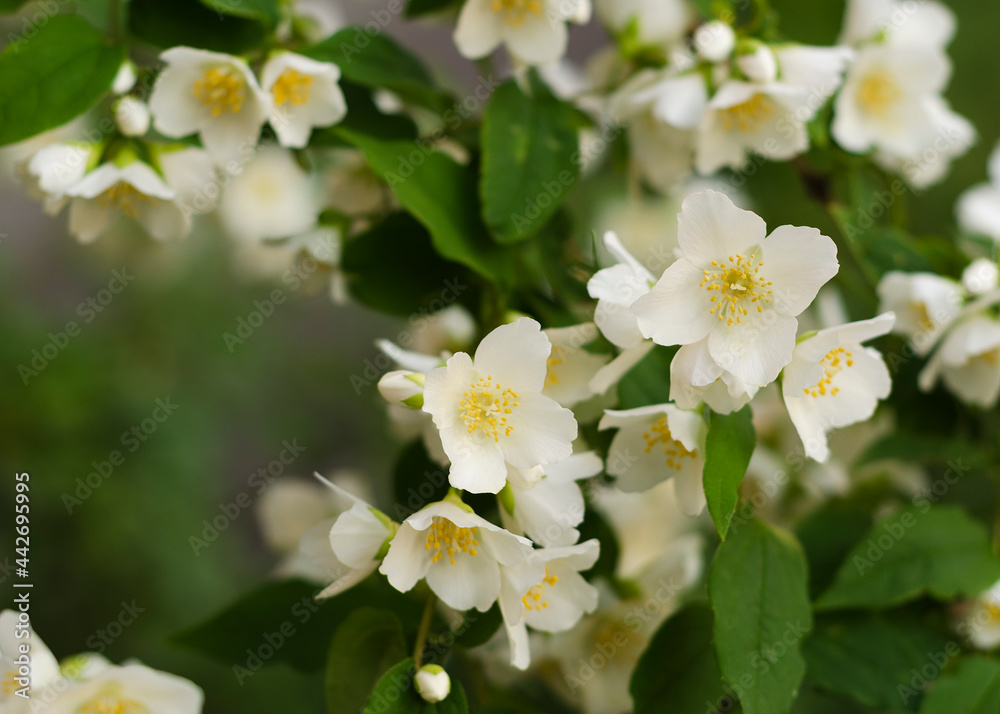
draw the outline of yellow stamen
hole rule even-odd
[[[756,94],[747,101],[721,110],[721,116],[723,129],[728,132],[735,129],[742,133],[746,133],[758,130],[761,126],[769,121],[775,112],[772,104],[763,94]]]
[[[218,66],[205,71],[201,78],[193,83],[192,90],[194,96],[201,100],[204,106],[209,107],[213,117],[218,117],[224,112],[239,113],[246,98],[246,82],[244,76],[234,68],[223,66]]]
[[[471,556],[478,555],[477,547],[479,543],[476,537],[478,529],[458,527],[453,523],[444,518],[435,516],[432,524],[428,531],[425,548],[433,551],[432,562],[436,563],[446,555],[450,564],[455,564],[455,555],[461,553],[466,553]]]
[[[519,405],[519,395],[510,388],[502,389],[499,383],[493,384],[493,375],[475,381],[464,394],[459,406],[459,414],[470,434],[480,431],[495,442],[499,442],[499,435],[509,436],[515,427],[508,423],[508,418]]]
[[[853,354],[842,347],[838,347],[828,352],[819,363],[824,369],[824,375],[817,384],[803,390],[805,394],[815,398],[828,395],[832,396],[839,393],[839,387],[833,387],[832,383],[837,374],[846,368],[854,366]]]
[[[531,587],[521,600],[526,610],[539,610],[549,607],[548,601],[542,599],[544,592],[545,586],[551,587],[556,585],[559,579],[557,575],[553,575],[546,567],[545,576],[541,582],[536,585]]]
[[[658,443],[665,457],[666,465],[670,468],[680,472],[683,464],[682,459],[687,458],[694,459],[697,455],[697,451],[690,451],[680,442],[674,439],[668,427],[666,417],[662,417],[650,427],[650,431],[643,434],[643,438],[646,443],[645,453],[649,455]]]
[[[712,261],[712,265],[716,270],[705,270],[700,285],[712,294],[710,313],[729,326],[742,322],[743,318],[749,315],[749,307],[759,313],[763,311],[763,305],[772,302],[772,283],[759,275],[759,269],[765,264],[762,260],[758,262],[756,254],[747,255],[737,254],[729,257],[729,261]]]
[[[118,181],[99,195],[96,199],[102,207],[117,206],[122,214],[130,218],[135,218],[139,216],[142,204],[147,203],[154,205],[160,200],[155,197],[144,194],[129,183],[122,181]]]
[[[275,105],[279,107],[287,103],[298,105],[306,103],[309,99],[314,77],[299,72],[293,69],[287,69],[280,76],[274,84],[272,89]]]
[[[880,117],[884,117],[898,101],[902,97],[902,93],[890,77],[884,72],[879,71],[869,74],[859,83],[856,96],[859,105],[866,113]]]
[[[495,13],[502,13],[507,24],[514,27],[520,27],[525,21],[529,15],[533,15],[537,17],[541,17],[543,12],[543,4],[542,0],[492,0],[492,8]]]

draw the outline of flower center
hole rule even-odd
[[[224,112],[239,113],[246,98],[246,82],[242,74],[230,67],[220,66],[205,71],[201,78],[194,83],[192,89],[194,96],[201,100],[203,105],[210,108],[213,117],[218,117]]]
[[[803,389],[804,393],[815,398],[820,396],[835,395],[840,391],[838,387],[831,387],[834,377],[845,368],[853,367],[854,362],[852,353],[842,347],[838,347],[828,352],[819,363],[824,369],[824,375],[817,384],[812,387]]]
[[[80,714],[143,714],[148,711],[143,705],[134,700],[126,698],[114,696],[105,696],[98,699],[93,700],[83,706],[78,710]]]
[[[520,397],[511,388],[503,389],[498,381],[495,385],[491,374],[474,382],[464,394],[462,400],[459,404],[460,416],[466,425],[468,433],[480,431],[498,443],[501,432],[505,436],[509,436],[514,427],[508,424],[508,417],[519,404],[516,400]]]
[[[478,529],[458,527],[453,523],[444,518],[435,516],[426,538],[425,549],[434,551],[432,555],[432,562],[436,563],[446,555],[450,563],[454,565],[456,553],[466,553],[471,556],[475,556],[479,553],[475,546],[479,545],[476,535]]]
[[[103,207],[117,206],[124,216],[135,219],[140,213],[141,205],[145,203],[156,204],[158,199],[143,193],[127,182],[118,181],[97,197],[99,204]]]
[[[514,27],[519,27],[524,23],[529,14],[536,16],[541,16],[543,8],[542,0],[492,0],[492,8],[495,13],[502,13],[506,23]]]
[[[556,585],[559,579],[557,575],[553,575],[546,567],[545,576],[540,583],[530,588],[521,600],[526,610],[539,610],[549,607],[549,602],[543,599],[544,591],[546,586],[552,587]]]
[[[276,106],[281,106],[287,103],[298,105],[308,102],[313,82],[313,77],[299,72],[293,69],[286,69],[272,87],[272,92]]]
[[[557,384],[559,380],[556,368],[565,363],[566,349],[557,345],[552,345],[550,355],[547,359],[546,363],[547,369],[546,380],[546,384]]]
[[[16,672],[12,670],[8,670],[5,674],[2,684],[2,692],[6,695],[12,695],[18,688],[17,684],[15,681]]]
[[[694,459],[698,451],[688,451],[681,442],[674,439],[668,427],[666,417],[661,417],[656,423],[651,426],[649,432],[644,433],[643,437],[646,443],[645,453],[649,455],[658,444],[667,460],[665,465],[675,470],[680,471],[682,467],[682,459],[686,457]]]
[[[756,312],[761,313],[763,309],[762,305],[772,301],[772,283],[759,276],[759,270],[764,264],[763,260],[756,262],[756,254],[729,256],[729,262],[711,261],[715,271],[705,270],[700,286],[713,293],[709,301],[714,304],[710,310],[711,314],[717,315],[719,321],[724,321],[730,326],[743,320],[749,313],[749,308],[756,307]]]
[[[735,129],[743,133],[752,132],[770,120],[774,113],[774,107],[763,94],[756,94],[747,101],[721,110],[723,128],[726,132]]]
[[[901,98],[902,94],[897,86],[885,72],[875,72],[866,76],[860,83],[857,90],[857,100],[863,110],[872,115],[884,117],[896,102]]]

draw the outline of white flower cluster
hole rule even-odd
[[[201,689],[188,680],[134,662],[116,666],[98,654],[88,653],[66,659],[60,664],[32,628],[25,629],[20,614],[12,610],[0,611],[0,673],[5,678],[0,694],[0,710],[8,714],[23,714],[38,712],[49,714],[78,714],[82,712],[155,712],[166,714],[197,714],[202,711],[204,697]]]

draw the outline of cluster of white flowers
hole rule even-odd
[[[22,615],[12,610],[5,610],[0,613],[0,673],[3,677],[3,686],[0,690],[0,710],[8,714],[23,714],[38,712],[49,714],[78,714],[85,712],[155,712],[166,714],[195,714],[201,712],[204,698],[201,689],[188,680],[133,662],[117,666],[100,655],[89,653],[67,658],[60,664],[32,628],[24,626]]]

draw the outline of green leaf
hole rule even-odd
[[[1000,711],[1000,662],[979,657],[969,657],[961,660],[957,671],[948,673],[940,679],[927,695],[920,710],[921,714],[995,714]]]
[[[810,597],[815,598],[832,583],[838,568],[852,548],[872,526],[873,518],[869,511],[856,505],[842,501],[833,500],[806,518],[797,529],[797,536],[806,554],[810,573]]]
[[[709,595],[715,616],[714,643],[720,669],[727,682],[736,689],[746,714],[781,714],[788,711],[805,671],[805,662],[799,650],[801,641],[811,629],[812,619],[808,597],[806,560],[799,545],[792,536],[755,519],[736,530],[717,550],[710,568],[708,583]]]
[[[931,434],[920,434],[898,431],[889,434],[868,446],[855,461],[854,467],[858,468],[885,459],[891,459],[919,463],[933,462],[971,468],[989,466],[992,462],[991,454],[981,446],[961,438]]]
[[[379,680],[364,709],[364,714],[467,714],[468,706],[464,690],[456,679],[451,679],[451,691],[448,697],[434,705],[424,701],[416,691],[412,681],[415,671],[413,658],[407,658],[393,667]]]
[[[497,89],[486,108],[483,118],[481,143],[483,152],[481,190],[484,220],[499,243],[512,243],[537,233],[565,199],[579,175],[579,162],[574,160],[578,145],[574,114],[569,106],[557,99],[539,82],[532,82],[532,95],[524,94],[516,81],[510,80]]]
[[[27,3],[27,0],[0,0],[0,14],[9,14],[16,13],[23,6]]]
[[[949,600],[961,595],[973,596],[986,589],[1000,578],[1000,560],[993,554],[987,530],[959,508],[949,506],[933,507],[926,504],[905,509],[882,520],[857,543],[842,564],[832,585],[816,602],[816,609],[879,608],[893,606],[926,594],[941,600]]]
[[[437,89],[421,60],[395,42],[384,33],[372,34],[363,27],[345,27],[333,35],[310,47],[303,49],[300,53],[318,60],[336,64],[340,69],[344,78],[357,84],[372,88],[384,88],[392,91],[406,101],[425,106],[439,112],[443,111],[452,104],[451,98]]]
[[[328,714],[354,714],[362,710],[380,678],[396,663],[407,656],[407,650],[402,626],[394,612],[365,607],[351,613],[337,629],[331,641],[326,665],[325,688]]]
[[[134,37],[156,46],[166,48],[180,45],[233,54],[239,54],[257,47],[264,43],[268,33],[267,28],[259,22],[245,18],[228,16],[212,10],[196,0],[172,0],[168,3],[158,0],[132,0],[129,4],[129,31]]]
[[[663,347],[657,345],[637,364],[628,371],[619,381],[617,386],[620,409],[630,409],[644,406],[669,402],[670,382],[669,365],[678,349],[673,347]]]
[[[418,620],[423,607],[397,592],[381,580],[373,578],[329,600],[319,601],[314,599],[320,588],[300,579],[266,583],[203,623],[175,635],[172,639],[177,643],[199,651],[228,665],[252,672],[264,664],[282,662],[302,671],[320,670],[324,665],[332,634],[351,611],[364,606],[383,607],[391,610],[408,622]],[[271,653],[270,658],[264,655],[269,649]]]
[[[258,21],[269,27],[274,27],[282,20],[281,8],[277,0],[200,0],[200,2],[211,10],[222,15],[249,19]]]
[[[52,17],[30,38],[23,38],[12,41],[0,56],[0,145],[12,144],[64,124],[86,112],[96,104],[109,89],[124,58],[124,48],[107,44],[103,34],[81,17],[61,14]]]
[[[802,651],[807,663],[809,681],[832,693],[848,695],[862,704],[881,710],[907,708],[915,711],[919,700],[919,690],[915,690],[912,696],[901,698],[901,694],[911,683],[915,673],[931,662],[939,672],[943,665],[961,651],[959,646],[912,617],[891,619],[879,613],[849,614],[818,617],[812,633],[803,643]]]
[[[362,151],[372,168],[386,180],[401,204],[417,218],[430,232],[435,249],[444,258],[463,264],[492,281],[501,282],[505,274],[505,255],[489,238],[478,214],[478,199],[475,188],[475,168],[467,166],[461,166],[445,154],[431,150],[419,143],[381,141],[351,130],[338,128],[336,133]]]
[[[401,212],[388,215],[385,220],[345,244],[341,263],[352,295],[365,304],[381,311],[405,317],[430,314],[462,300],[471,300],[470,274],[467,268],[459,264],[442,260],[434,250],[428,230],[409,214]]]
[[[630,688],[635,714],[657,714],[663,711],[666,702],[672,714],[705,714],[707,703],[714,703],[721,711],[731,712],[736,710],[726,705],[733,701],[723,682],[712,645],[713,614],[707,605],[696,604],[687,607],[667,620],[654,635],[632,674]]]
[[[752,421],[752,410],[747,404],[740,410],[727,415],[719,414],[708,410],[708,431],[706,439],[703,480],[708,509],[721,539],[725,540],[739,497],[739,486],[745,474],[756,443],[756,436]]]
[[[370,90],[347,80],[341,80],[340,84],[349,111],[337,126],[364,134],[377,139],[415,141],[418,136],[418,130],[413,120],[407,114],[384,114],[374,102]],[[318,143],[348,145],[339,136],[328,127],[314,129],[310,144],[314,145]]]

